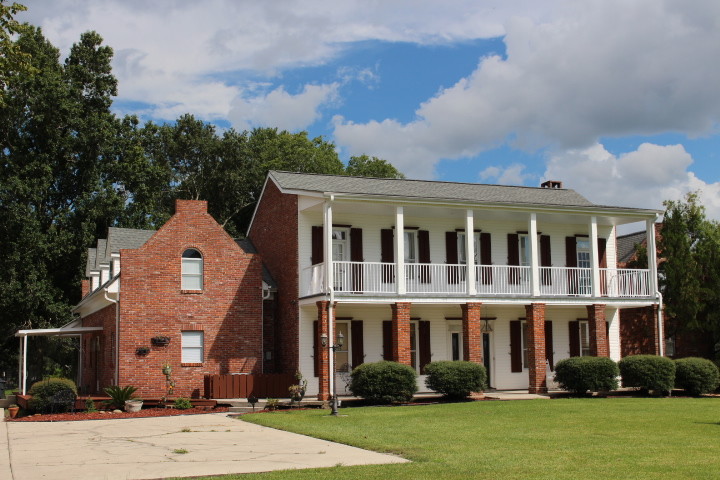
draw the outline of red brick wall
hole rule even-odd
[[[165,392],[165,377],[160,369],[166,361],[172,366],[176,396],[197,397],[203,395],[204,375],[209,374],[242,373],[262,373],[262,289],[261,262],[259,256],[244,253],[236,243],[206,211],[208,203],[201,201],[177,201],[175,215],[138,250],[121,250],[122,266],[121,281],[120,371],[119,384],[139,387],[137,395],[146,398],[161,397]],[[204,283],[202,292],[181,291],[181,255],[186,248],[195,248],[203,254]],[[182,330],[202,330],[204,334],[204,363],[181,365],[181,334]],[[171,340],[168,346],[151,346],[151,336],[169,336]],[[136,356],[136,348],[142,346],[151,347],[147,356]]]
[[[116,306],[110,305],[82,319],[83,327],[103,327],[103,332],[84,334],[81,339],[83,352],[82,359],[82,378],[79,386],[83,393],[101,393],[103,388],[114,383],[114,366]],[[96,346],[99,339],[99,350]]]
[[[481,364],[483,363],[482,339],[481,324],[481,303],[468,303],[461,304],[462,316],[462,321],[463,343],[464,348],[463,355],[463,360]]]
[[[528,338],[529,387],[529,393],[542,393],[547,391],[546,378],[545,332],[545,304],[534,303],[526,306],[526,315]]]
[[[272,181],[268,181],[254,217],[248,236],[262,257],[265,264],[277,285],[277,306],[275,330],[276,344],[279,348],[272,353],[276,359],[275,368],[278,373],[295,373],[299,367],[299,309],[297,304],[299,288],[298,257],[298,210],[297,195],[282,194]],[[307,376],[309,372],[302,372]]]
[[[411,365],[410,336],[410,315],[411,303],[405,302],[398,302],[390,305],[392,310],[392,334],[393,360],[406,365]]]
[[[620,329],[621,357],[632,355],[645,354],[654,355],[658,353],[657,306],[651,307],[629,308],[620,310]]]

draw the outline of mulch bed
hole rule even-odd
[[[217,407],[210,410],[202,408],[194,408],[182,410],[171,408],[151,408],[143,409],[138,412],[126,412],[114,413],[110,411],[106,412],[83,412],[50,414],[41,414],[15,418],[15,419],[6,418],[5,420],[11,422],[47,422],[70,421],[97,420],[157,417],[200,414],[228,412],[228,407]]]

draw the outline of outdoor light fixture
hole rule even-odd
[[[343,332],[339,332],[336,338],[335,345],[328,345],[328,336],[325,332],[321,334],[321,343],[323,347],[326,347],[332,350],[333,360],[335,360],[335,356],[336,350],[343,347],[344,343],[344,337],[342,333]],[[336,416],[338,415],[338,401],[336,389],[337,382],[333,380],[332,410],[331,415]],[[331,369],[330,375],[334,375],[334,373]],[[333,361],[333,365],[336,363]],[[329,370],[331,368],[328,366]]]
[[[491,319],[483,319],[482,322],[481,331],[484,333],[488,333],[493,332],[493,328],[491,322],[490,324]]]

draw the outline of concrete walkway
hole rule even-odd
[[[126,479],[148,479],[259,472],[275,470],[370,464],[403,463],[407,461],[401,458],[251,424],[230,418],[224,413],[165,417],[67,422],[0,422],[0,480]]]

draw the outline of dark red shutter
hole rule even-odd
[[[395,263],[394,254],[394,248],[393,229],[381,229],[381,263]],[[383,265],[383,283],[390,283],[394,282],[394,267],[387,265]]]
[[[520,320],[514,320],[509,322],[510,324],[510,338],[511,372],[522,372],[523,370],[522,362],[523,358],[522,343],[522,325]]]
[[[386,361],[393,361],[392,348],[392,321],[382,321],[383,347],[383,359]]]
[[[319,350],[319,341],[318,336],[319,338],[318,327],[318,321],[313,321],[313,346],[314,368],[314,376],[317,377],[319,376],[320,353]]]
[[[457,232],[446,232],[445,236],[446,242],[446,263],[451,266],[448,267],[448,284],[457,284],[460,280],[460,269],[456,266],[459,262],[458,255],[457,241],[458,237]]]
[[[573,357],[580,356],[580,342],[579,321],[570,321],[568,325],[569,325],[569,336],[570,340],[569,344],[570,352],[570,356]]]
[[[323,230],[324,230],[322,226],[313,226],[312,229],[311,259],[311,263],[314,265],[324,262],[323,235]]]
[[[362,229],[358,228],[350,228],[350,260],[353,262],[364,262],[363,251],[363,244]],[[356,292],[361,292],[363,289],[363,265],[353,264],[351,269],[352,281],[352,290]]]
[[[550,370],[554,370],[553,340],[552,321],[545,321],[545,344],[546,360],[549,362]]]
[[[571,268],[577,267],[577,248],[576,237],[566,237],[565,241],[566,251],[566,267]],[[568,281],[568,294],[577,294],[579,290],[579,275],[577,271],[567,271]]]
[[[429,232],[425,230],[418,230],[418,259],[420,264],[430,264],[431,259],[430,256]],[[427,265],[425,266],[420,266],[419,278],[421,283],[430,283],[431,281],[430,267]]]
[[[482,284],[492,284],[492,270],[491,265],[492,265],[491,242],[491,234],[487,232],[482,232],[480,235],[480,264],[482,265],[481,269],[480,280]]]
[[[603,238],[598,238],[597,241],[598,246],[599,268],[607,268],[607,263],[606,248],[607,240]]]
[[[353,369],[364,363],[364,350],[363,327],[363,321],[359,320],[351,320],[351,339],[352,357],[351,361]]]
[[[419,358],[420,374],[424,374],[424,370],[426,365],[431,362],[430,326],[430,321],[419,321]]]
[[[508,266],[520,266],[519,249],[519,235],[511,233],[507,235],[508,251]],[[511,269],[508,281],[511,284],[520,284],[520,277],[518,269]]]
[[[551,250],[550,235],[540,235],[540,267],[552,267],[551,254]],[[547,270],[543,270],[541,276],[541,285],[552,285],[552,276],[551,271]]]

